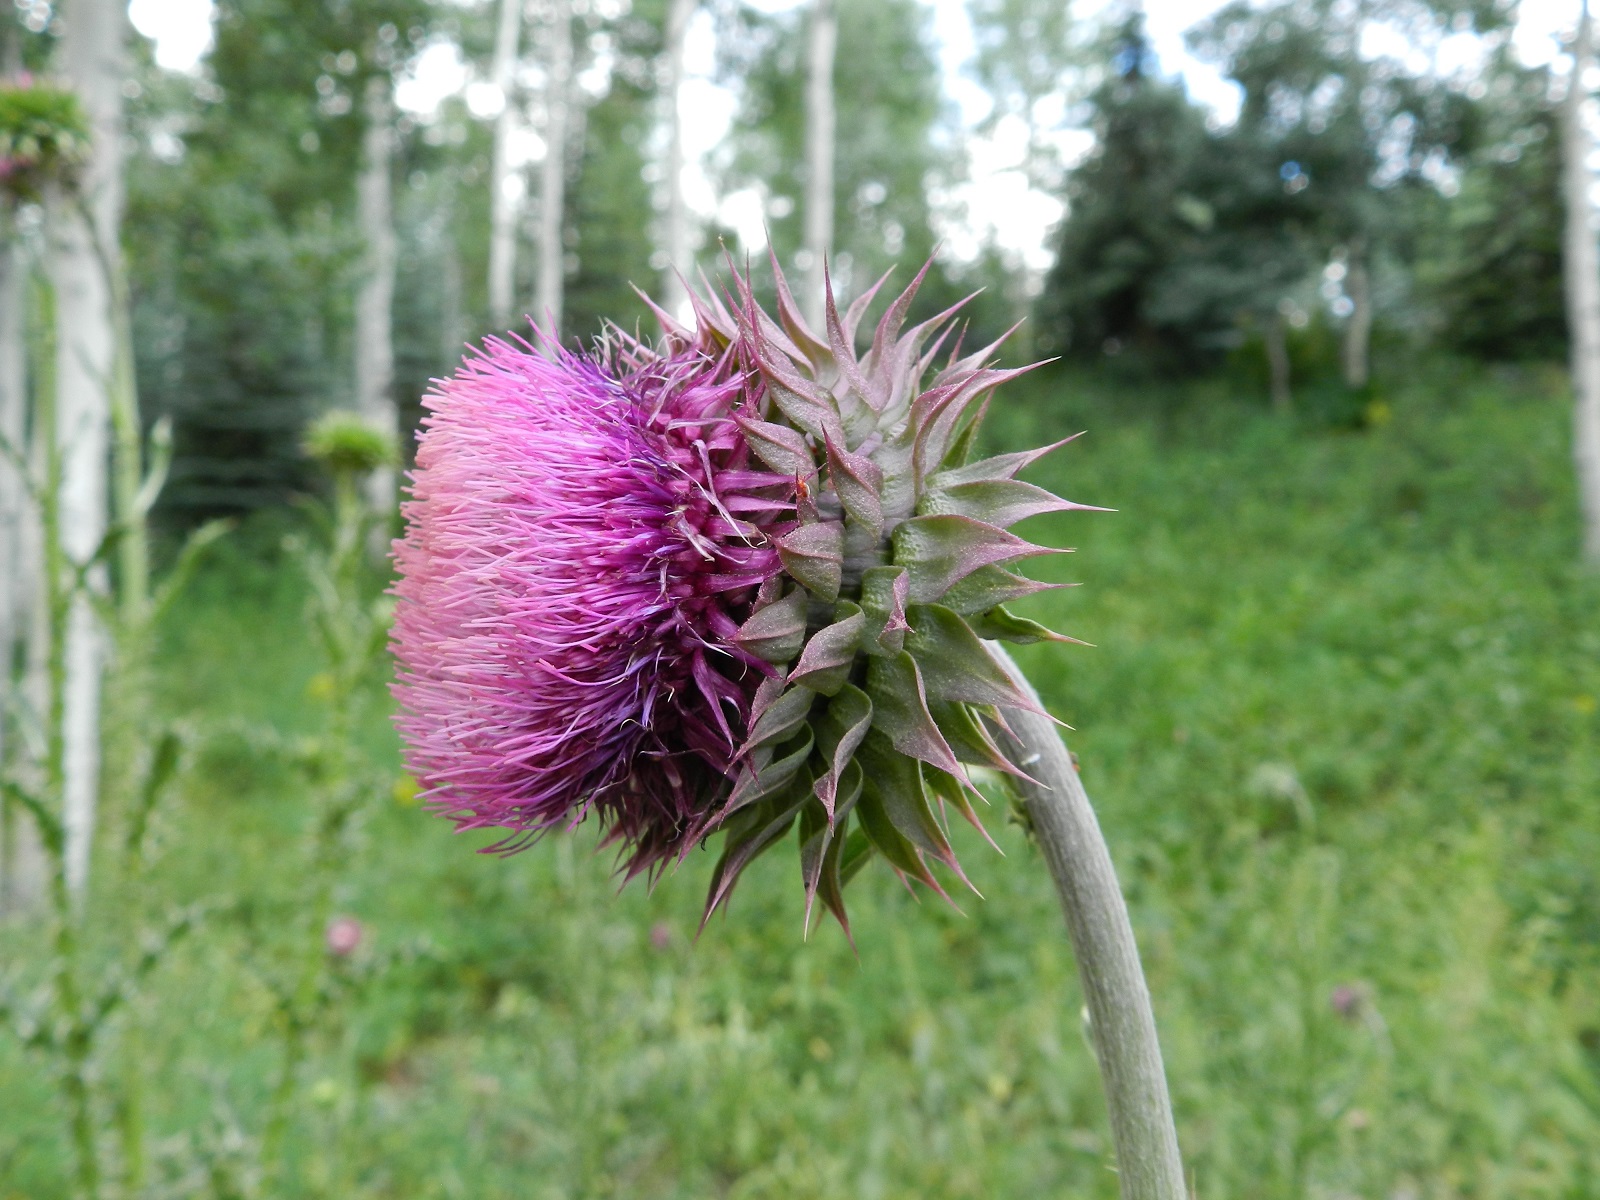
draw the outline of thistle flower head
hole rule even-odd
[[[396,689],[410,765],[431,803],[463,828],[496,827],[510,832],[495,849],[514,850],[542,831],[575,824],[592,811],[624,847],[630,875],[680,855],[707,832],[730,775],[753,695],[770,668],[732,640],[765,585],[781,571],[781,560],[753,521],[781,519],[790,482],[755,464],[731,415],[743,384],[727,351],[682,340],[661,353],[617,335],[589,356],[496,340],[429,396],[403,539],[397,543]]]
[[[87,119],[77,95],[71,89],[25,74],[0,81],[0,191],[24,199],[36,199],[51,180],[70,184],[89,154],[90,136]]]
[[[628,873],[657,866],[720,831],[724,836],[705,912],[721,907],[748,864],[796,828],[808,920],[817,897],[847,927],[842,887],[872,855],[942,894],[935,863],[964,879],[947,835],[950,809],[978,824],[970,765],[1026,778],[995,741],[1007,708],[1034,709],[982,642],[1066,640],[1004,607],[1048,586],[1014,573],[1016,561],[1048,552],[1009,531],[1025,517],[1079,507],[1015,477],[1050,448],[969,461],[992,390],[1022,372],[990,365],[998,344],[963,355],[952,310],[908,328],[905,319],[927,268],[889,305],[862,354],[856,336],[876,287],[840,314],[829,294],[825,335],[805,325],[774,262],[778,303],[770,317],[737,272],[727,302],[696,298],[693,330],[657,309],[666,334],[659,348],[613,333],[589,357],[495,342],[431,396],[402,542],[395,648],[408,761],[435,806],[463,825],[509,828],[502,850],[594,811],[623,846]]]

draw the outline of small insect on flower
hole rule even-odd
[[[430,805],[463,827],[509,830],[491,849],[508,851],[593,813],[622,848],[625,873],[653,872],[719,831],[725,833],[706,912],[723,905],[744,868],[797,825],[807,916],[818,897],[848,930],[841,888],[872,854],[942,894],[933,863],[964,879],[948,839],[947,808],[977,823],[969,764],[1028,778],[997,746],[1005,709],[1035,709],[982,641],[1070,640],[1007,612],[1005,603],[1047,588],[1008,569],[1017,560],[1049,552],[1009,531],[1028,516],[1082,508],[1015,477],[1053,447],[968,462],[993,388],[1022,372],[992,369],[995,345],[938,363],[956,308],[906,330],[903,324],[926,268],[880,319],[866,354],[856,354],[856,331],[877,287],[840,314],[828,294],[826,338],[807,329],[774,262],[778,316],[767,315],[737,273],[728,303],[696,297],[692,331],[657,309],[665,337],[652,347],[613,330],[588,354],[495,339],[429,396],[403,538],[397,542],[396,691],[408,763]]]

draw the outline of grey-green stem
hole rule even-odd
[[[1123,1200],[1185,1200],[1187,1193],[1150,997],[1128,913],[1105,841],[1071,756],[1051,719],[1039,713],[1007,710],[1010,732],[999,731],[1001,746],[1039,785],[1017,781],[1038,843],[1057,888],[1073,946],[1107,1102]],[[991,645],[992,652],[1027,695],[1038,695],[1002,648]]]

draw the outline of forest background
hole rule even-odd
[[[710,856],[621,896],[586,834],[506,860],[480,858],[419,810],[387,722],[381,572],[360,549],[392,515],[393,477],[377,472],[360,513],[304,432],[319,415],[355,408],[410,435],[429,381],[520,312],[555,314],[568,341],[652,323],[635,283],[676,305],[672,269],[776,259],[798,280],[816,278],[824,248],[842,294],[934,259],[920,307],[930,314],[977,288],[967,337],[988,343],[1021,319],[1005,361],[1057,358],[998,400],[988,436],[999,447],[1092,433],[1038,470],[1040,482],[1118,514],[1039,519],[1040,537],[1081,551],[1045,574],[1090,585],[1036,601],[1036,614],[1097,645],[1033,652],[1025,664],[1070,734],[1123,874],[1146,957],[1197,1196],[1576,1197],[1600,1193],[1600,588],[1587,569],[1568,366],[1572,145],[1592,210],[1592,77],[1574,94],[1570,40],[1530,55],[1523,10],[1495,0],[1240,0],[1190,27],[1186,46],[1222,87],[1204,103],[1160,62],[1139,4],[968,0],[972,55],[953,73],[930,6],[913,0],[758,6],[733,0],[217,0],[208,51],[173,71],[132,31],[111,92],[123,126],[115,269],[140,442],[165,479],[144,512],[156,579],[184,581],[137,619],[100,605],[108,636],[94,833],[54,927],[20,789],[0,809],[0,1125],[0,1196],[952,1197],[1116,1194],[1073,967],[1038,857],[998,800],[964,916],[864,876],[854,951],[831,927],[808,939],[777,866],[742,886],[733,917],[694,937]],[[58,374],[57,233],[87,215],[12,188],[4,199],[0,348],[6,436],[39,454],[38,400]],[[30,692],[43,636],[19,586],[7,598],[0,760],[25,782],[51,726]],[[7,87],[60,77],[75,4],[15,0],[0,17]],[[809,76],[818,10],[833,12],[835,137],[819,148]],[[681,116],[693,87],[730,106],[727,136],[686,160]],[[127,595],[126,532],[80,572],[86,594]],[[105,989],[62,1009],[61,963]],[[15,462],[0,518],[30,520]],[[807,202],[828,162],[826,221]],[[0,568],[21,581],[26,538]]]

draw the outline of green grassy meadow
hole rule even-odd
[[[1121,870],[1152,985],[1188,1165],[1197,1197],[1419,1200],[1600,1197],[1600,580],[1578,572],[1565,385],[1556,371],[1491,372],[1441,364],[1384,390],[1359,430],[1274,417],[1215,382],[1166,391],[1048,372],[1016,384],[992,421],[992,441],[1019,445],[1090,432],[1034,470],[1039,483],[1117,512],[1040,519],[1036,534],[1079,553],[1042,561],[1040,573],[1084,585],[1040,597],[1027,612],[1091,643],[1018,653],[1068,734]],[[421,812],[403,784],[377,789],[338,872],[333,904],[367,932],[298,1074],[281,1196],[576,1200],[1115,1197],[1116,1179],[1070,951],[1043,863],[999,802],[989,823],[1003,858],[968,829],[954,831],[979,897],[954,893],[962,911],[908,892],[879,863],[849,889],[857,952],[831,923],[802,938],[802,896],[792,849],[767,855],[744,877],[729,914],[694,936],[714,855],[702,852],[653,889],[618,887],[589,830],[501,860]],[[149,886],[105,893],[90,923],[110,945],[174,904],[214,900],[211,916],[151,977],[101,1068],[112,1079],[136,1052],[149,1076],[143,1102],[151,1197],[252,1195],[254,1152],[277,1063],[269,985],[303,906],[308,783],[293,764],[297,740],[317,735],[319,679],[298,585],[261,521],[216,554],[162,634],[157,701],[189,731],[179,792],[158,816]],[[65,1197],[67,1149],[43,1061],[0,1039],[0,1198]],[[17,921],[0,930],[0,961],[29,982],[44,971],[39,929]],[[376,679],[364,749],[398,782],[398,753]],[[129,1113],[106,1112],[107,1139]]]

